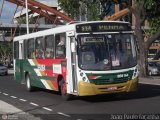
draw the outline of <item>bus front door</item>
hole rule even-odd
[[[71,61],[72,69],[72,73],[73,87],[73,91],[76,92],[77,90],[77,78],[76,65],[76,56],[75,43],[75,38],[74,37],[70,37],[70,42],[71,48],[70,46],[71,50]]]
[[[76,65],[76,51],[74,51],[72,50],[73,46],[74,43],[75,45],[75,37],[73,36],[69,36],[66,38],[68,39],[66,40],[70,42],[66,42],[66,48],[67,64],[67,72],[68,70],[67,75],[67,83],[68,81],[67,88],[67,92],[72,94],[72,93],[76,94],[77,90],[77,80]]]

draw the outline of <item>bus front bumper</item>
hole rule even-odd
[[[117,84],[103,85],[97,85],[89,83],[83,82],[84,81],[79,82],[78,87],[78,95],[81,96],[88,96],[92,95],[107,94],[114,93],[125,92],[129,92],[136,91],[138,86],[138,77],[132,80],[127,81],[129,82]]]

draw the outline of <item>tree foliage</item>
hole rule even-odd
[[[87,17],[89,21],[98,20],[100,19],[100,1],[98,0],[58,0],[59,5],[62,9],[63,10],[67,13],[68,17],[69,15],[70,17],[75,19],[79,17],[79,15],[83,15],[87,13]]]
[[[159,1],[155,0],[148,0],[148,2],[146,4],[146,10],[148,17],[147,15],[147,19],[149,23],[150,28],[151,28],[149,32],[151,36],[152,35],[155,34],[158,30],[160,27],[160,14],[159,16],[160,10],[160,6],[159,8],[160,4],[160,1],[158,0]]]
[[[89,20],[92,21],[90,20],[95,21],[100,19],[100,4],[99,0],[81,0],[82,3],[85,4],[85,5],[88,10],[88,20]]]
[[[59,6],[63,9],[61,10],[66,11],[64,12],[68,14],[67,15],[73,18],[75,18],[79,13],[79,9],[80,5],[79,1],[75,0],[58,0]]]
[[[72,18],[76,19],[78,17],[76,16],[87,14],[88,21],[92,21],[101,20],[112,11],[112,6],[115,6],[112,4],[115,4],[124,3],[120,0],[58,0],[59,5],[66,14]]]
[[[11,55],[13,55],[12,52],[12,43],[6,42],[1,42],[0,45],[0,62],[1,62],[5,63],[7,59],[9,62],[11,60],[13,56]]]

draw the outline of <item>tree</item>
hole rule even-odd
[[[80,17],[78,16],[81,16],[87,14],[87,20],[89,21],[93,20],[91,21],[99,20],[100,18],[100,1],[98,0],[58,0],[59,5],[62,9],[63,10],[64,10],[66,14],[72,18],[76,19]]]
[[[100,1],[98,0],[81,0],[82,3],[85,4],[86,10],[87,8],[88,21],[93,21],[100,20]]]
[[[0,45],[0,57],[1,55],[0,60],[2,63],[9,64],[5,62],[7,61],[6,60],[9,62],[12,58],[13,57],[12,50],[12,43],[8,42],[1,42]]]
[[[79,13],[80,2],[77,0],[58,0],[59,5],[62,9],[63,10],[64,10],[67,15],[72,18],[78,17],[77,16]]]

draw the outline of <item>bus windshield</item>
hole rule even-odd
[[[78,64],[81,69],[86,70],[96,70],[100,71],[113,70],[123,69],[132,67],[136,65],[137,63],[136,47],[134,39],[133,34],[127,33],[122,33],[118,34],[92,34],[78,35],[78,44],[77,48],[78,58]]]

